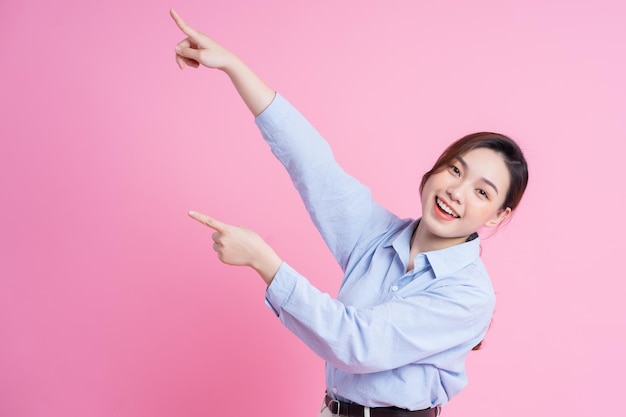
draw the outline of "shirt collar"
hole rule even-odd
[[[472,263],[477,261],[480,257],[480,239],[478,236],[476,239],[444,249],[424,253],[433,269],[435,277],[449,276]]]
[[[474,239],[448,248],[433,251],[425,252],[419,255],[425,256],[433,271],[435,277],[440,277],[450,275],[476,261],[480,258],[480,236]],[[393,246],[396,251],[406,265],[410,251],[410,242],[414,231],[421,219],[418,219],[407,224],[394,239],[390,240],[385,246]]]

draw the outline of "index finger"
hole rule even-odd
[[[210,216],[193,211],[189,211],[188,215],[194,219],[219,232],[223,232],[228,226],[228,225],[211,217]]]
[[[185,23],[185,21],[173,10],[175,9],[170,9],[170,14],[173,19],[182,32],[188,36],[197,39],[199,36],[199,32],[198,32]]]

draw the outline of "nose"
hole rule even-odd
[[[462,204],[462,189],[461,185],[456,185],[448,188],[446,191],[450,199],[454,201],[459,204]]]

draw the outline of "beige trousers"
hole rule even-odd
[[[321,411],[320,412],[318,417],[332,417],[332,415],[329,409],[324,405]]]
[[[332,414],[326,405],[323,399],[321,404],[320,411],[320,412],[318,417],[331,417],[332,415]]]

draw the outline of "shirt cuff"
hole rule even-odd
[[[284,261],[279,268],[271,283],[267,289],[265,299],[266,305],[272,309],[277,316],[280,316],[280,312],[284,306],[285,306],[293,292],[296,285],[298,273]]]
[[[277,125],[289,111],[292,107],[290,103],[282,96],[277,91],[271,103],[259,114],[256,116],[255,121],[258,127],[262,132],[273,131]]]

